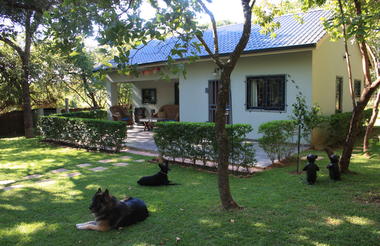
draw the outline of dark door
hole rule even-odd
[[[209,122],[215,122],[215,116],[218,98],[219,80],[210,80],[208,85],[209,105]],[[231,125],[232,121],[232,108],[230,104],[231,100],[231,92],[230,90],[226,110],[226,123]]]
[[[177,82],[176,81],[174,85],[175,92],[174,90],[175,100],[175,104],[178,105],[179,105],[179,83]]]

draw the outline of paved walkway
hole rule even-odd
[[[153,132],[149,131],[144,131],[144,126],[135,126],[132,128],[128,128],[127,139],[125,143],[126,149],[123,151],[143,155],[156,156],[158,152],[157,147],[153,139]],[[266,153],[261,149],[255,141],[254,146],[256,150],[256,156],[257,162],[256,167],[265,168],[271,165],[271,162]]]

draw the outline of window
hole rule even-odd
[[[359,98],[361,94],[361,81],[359,80],[354,80],[354,96],[357,98]]]
[[[343,90],[343,78],[341,77],[336,77],[336,94],[335,109],[336,113],[338,113],[342,112],[342,108]]]
[[[247,109],[277,110],[281,111],[285,110],[285,78],[284,74],[279,76],[267,76],[253,77],[249,77],[247,81]]]
[[[156,90],[155,88],[152,88],[148,89],[142,89],[142,103],[145,104],[156,104],[157,101]]]

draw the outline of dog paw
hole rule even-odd
[[[76,224],[76,228],[80,230],[84,230],[85,229],[84,226],[86,225],[82,224]]]

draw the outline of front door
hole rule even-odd
[[[218,80],[210,80],[208,84],[209,105],[209,122],[215,122],[215,116],[217,104],[218,96],[218,92],[220,81]],[[232,121],[232,108],[230,104],[231,100],[231,90],[229,93],[229,97],[227,102],[226,113],[226,123],[231,125]]]

